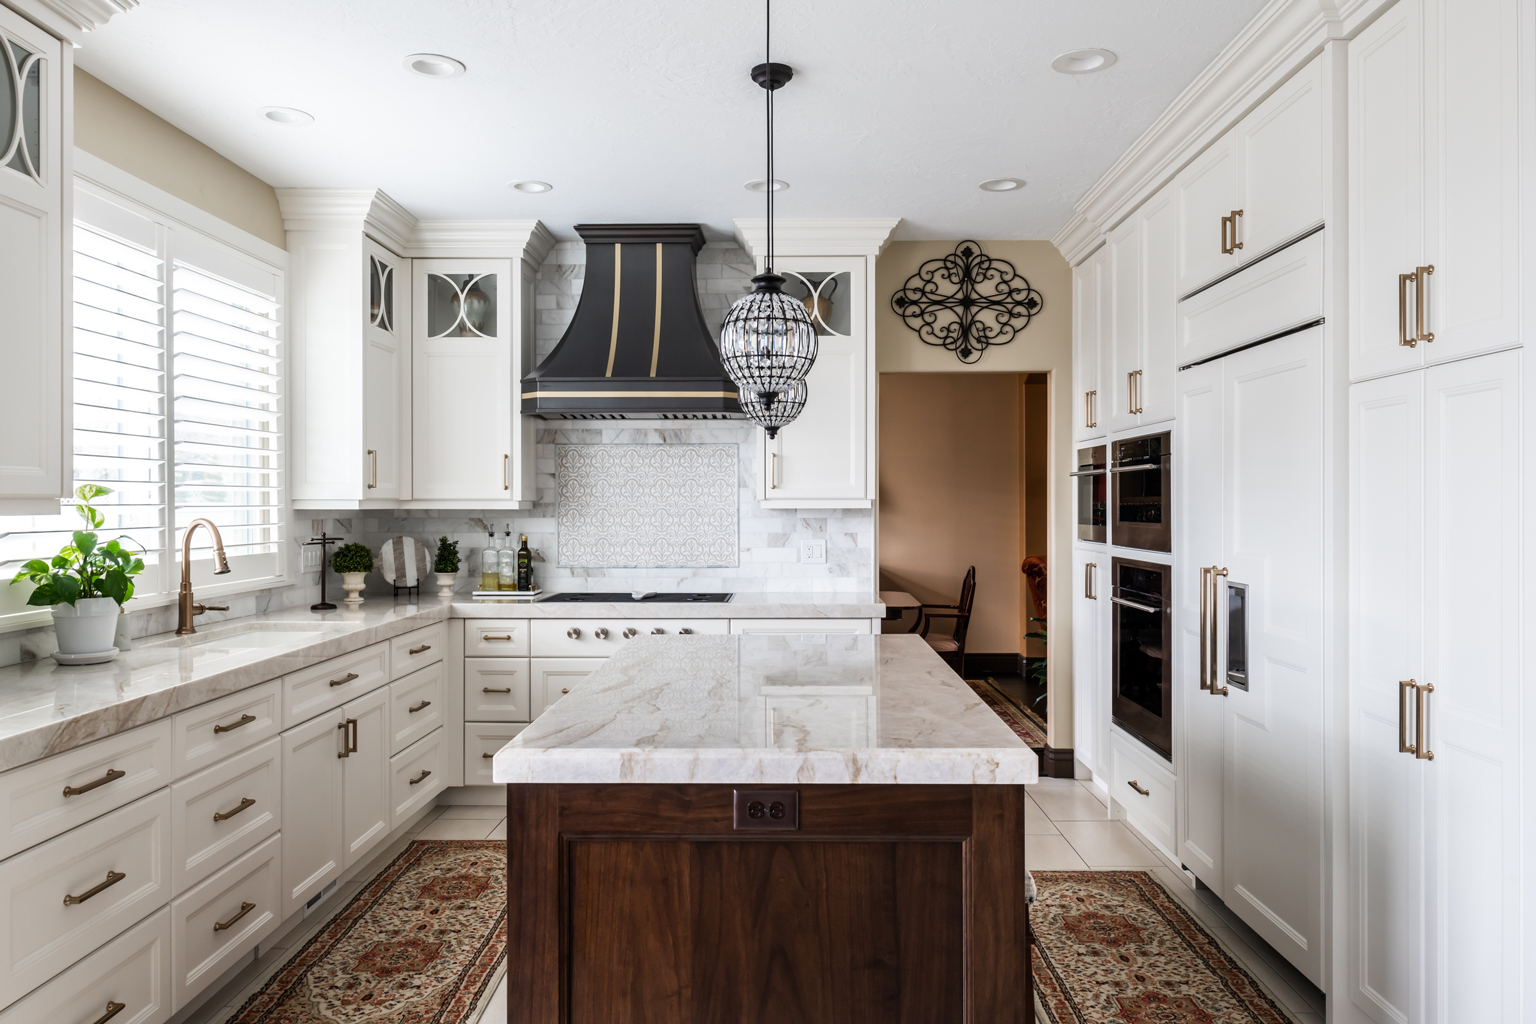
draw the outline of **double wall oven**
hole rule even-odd
[[[1079,540],[1164,552],[1172,551],[1171,482],[1171,448],[1169,431],[1077,450],[1077,469],[1072,473],[1077,491],[1077,536]]]

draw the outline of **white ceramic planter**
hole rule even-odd
[[[363,603],[364,599],[360,593],[365,587],[366,573],[360,572],[342,573],[343,588],[347,595],[344,600],[345,604],[355,607]]]
[[[434,574],[440,590],[438,596],[440,600],[447,601],[452,600],[453,590],[458,574],[457,572],[451,573],[439,573]]]
[[[108,597],[78,599],[75,605],[61,604],[52,607],[54,622],[60,652],[67,655],[82,655],[106,652],[113,649],[113,640],[118,625],[119,607],[115,599]]]

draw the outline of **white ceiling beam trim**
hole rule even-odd
[[[902,218],[779,218],[775,217],[775,254],[790,256],[861,255],[878,256],[889,241]],[[755,256],[761,250],[766,250],[767,236],[767,218],[740,218],[733,221],[737,243],[750,255]]]

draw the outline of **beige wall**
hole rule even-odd
[[[878,259],[876,274],[876,317],[877,369],[882,373],[940,372],[963,373],[1015,373],[1042,372],[1048,374],[1048,444],[1049,514],[1047,518],[1049,634],[1054,638],[1049,656],[1049,744],[1054,748],[1072,747],[1071,664],[1071,491],[1066,485],[1071,457],[1071,270],[1057,250],[1048,241],[988,241],[980,244],[984,253],[1010,261],[1043,296],[1043,308],[1013,343],[988,350],[976,364],[964,365],[949,351],[924,344],[890,307],[890,297],[924,261],[953,253],[957,242],[892,242]],[[891,455],[882,447],[882,464]]]
[[[1019,580],[1020,506],[1020,377],[1015,374],[887,374],[880,376],[880,413],[879,566],[882,588],[909,592],[925,603],[954,604],[967,566],[977,568],[977,591],[966,644],[968,653],[1021,653]],[[953,624],[939,620],[933,632],[949,633]]]
[[[223,156],[77,67],[74,74],[74,145],[136,177],[274,245],[286,250],[286,238],[274,189]]]

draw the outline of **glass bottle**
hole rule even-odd
[[[531,554],[527,541],[527,535],[521,535],[521,544],[516,554],[517,572],[517,589],[524,592],[533,590]]]
[[[501,590],[512,591],[517,589],[517,554],[511,543],[510,527],[504,533],[504,542],[498,554],[499,586]]]
[[[489,530],[487,543],[482,552],[481,559],[482,569],[480,587],[480,591],[494,591],[500,589],[499,578],[499,563],[496,537],[493,528]]]

